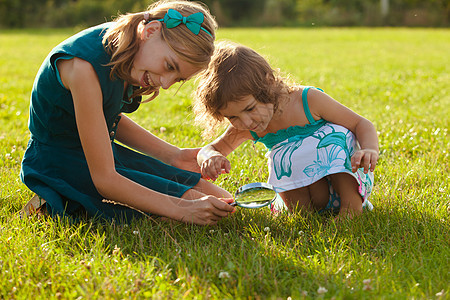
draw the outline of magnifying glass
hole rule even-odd
[[[274,201],[276,197],[276,193],[272,185],[266,183],[260,182],[250,183],[240,187],[235,193],[234,202],[229,205],[238,206],[246,208],[259,208],[268,205]]]

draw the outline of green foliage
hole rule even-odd
[[[404,26],[447,26],[450,13],[450,6],[447,0],[430,0],[426,1],[410,0],[389,0],[389,12],[387,16],[382,16],[380,9],[380,0],[256,0],[205,0],[201,2],[209,6],[212,13],[216,16],[220,26],[294,26],[298,25],[311,26],[352,26],[357,25],[374,26],[381,25]],[[91,26],[110,20],[119,13],[135,12],[144,10],[156,0],[123,0],[7,0],[0,0],[0,28],[58,27],[77,26]]]
[[[75,1],[59,0],[4,0],[0,2],[0,27],[12,28],[37,27],[56,27],[79,26],[92,26],[106,21],[110,21],[120,13],[134,12],[145,10],[152,1],[141,0],[137,1],[126,0],[122,1],[118,0],[79,0]]]
[[[282,213],[274,217],[267,209],[251,210],[241,209],[214,227],[202,227],[151,219],[137,220],[127,225],[91,220],[72,222],[68,219],[33,218],[20,220],[17,213],[32,195],[19,180],[20,163],[28,140],[27,121],[30,90],[39,65],[53,46],[75,32],[71,30],[16,30],[0,31],[0,268],[0,298],[9,299],[71,299],[83,298],[120,299],[253,299],[319,298],[332,299],[447,299],[449,295],[450,220],[449,155],[449,65],[449,30],[413,29],[237,29],[220,29],[219,38],[244,43],[265,55],[273,66],[291,74],[291,79],[299,83],[321,87],[334,98],[374,122],[379,133],[381,157],[375,173],[376,179],[372,199],[375,209],[351,221],[336,222],[330,217]],[[154,101],[142,105],[131,117],[158,136],[181,147],[197,147],[207,143],[200,138],[200,129],[194,125],[191,109],[191,93],[196,84],[188,81],[176,94],[177,86],[165,91]],[[245,183],[267,180],[267,170],[264,146],[247,142],[229,156],[233,167],[230,174],[220,177],[216,183],[232,192]]]

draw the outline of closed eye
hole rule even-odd
[[[255,107],[254,105],[253,107],[247,108],[246,111],[253,111]]]
[[[169,63],[167,63],[167,69],[170,71],[174,71],[175,69],[175,67]]]

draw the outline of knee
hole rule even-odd
[[[354,191],[352,190],[357,191],[358,189],[357,190],[358,185],[356,179],[352,176],[346,173],[338,173],[329,176],[332,185],[334,190],[339,194],[345,193],[347,190]]]
[[[310,196],[308,188],[304,187],[298,189],[280,193],[280,195],[290,212],[310,212],[314,211],[314,207],[311,196]]]

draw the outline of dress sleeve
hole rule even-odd
[[[61,78],[60,73],[57,67],[57,61],[61,59],[70,59],[74,58],[74,56],[67,54],[61,53],[57,53],[53,55],[52,56],[50,59],[51,65],[53,70],[55,71],[57,79],[60,84],[63,88],[65,88],[63,83],[62,82]]]

